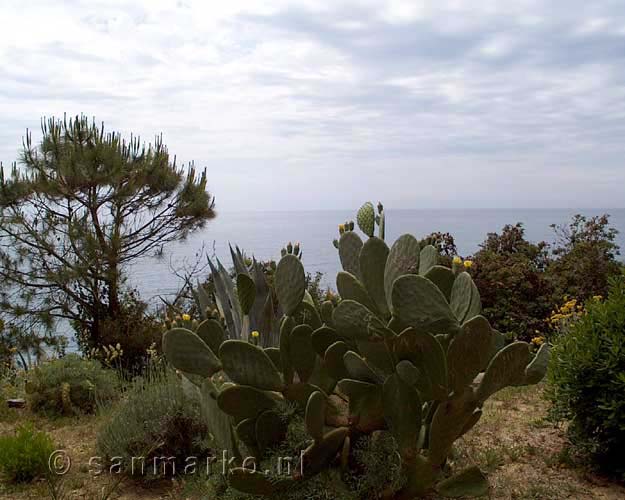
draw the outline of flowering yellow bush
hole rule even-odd
[[[550,316],[546,321],[553,332],[561,332],[569,327],[574,322],[581,317],[587,314],[587,311],[583,303],[576,299],[564,296],[564,303],[553,311]],[[603,297],[599,295],[593,296],[593,301],[600,302]]]
[[[563,322],[585,313],[584,305],[578,303],[577,299],[569,299],[565,295],[564,299],[565,303],[553,311],[548,320],[551,325],[556,328]]]

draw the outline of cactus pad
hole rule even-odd
[[[369,339],[368,322],[374,316],[372,312],[360,303],[347,299],[349,300],[342,300],[334,310],[333,319],[337,333],[345,337],[352,339]]]
[[[369,295],[372,299],[376,306],[375,310],[379,311],[383,318],[388,318],[389,314],[389,310],[385,293],[384,272],[389,252],[388,248],[384,241],[376,237],[372,237],[364,244],[360,254],[360,269],[363,283]]]
[[[385,294],[389,308],[392,306],[391,299],[392,287],[395,279],[405,274],[416,274],[419,268],[420,246],[418,241],[411,234],[404,234],[393,244],[389,252],[384,270],[384,282]]]
[[[325,418],[326,396],[319,391],[315,391],[309,397],[305,413],[305,423],[308,434],[317,442],[321,441],[323,438],[323,431],[325,423]]]
[[[168,361],[175,367],[184,372],[205,377],[209,377],[221,369],[221,364],[219,360],[202,339],[194,333],[189,330],[182,328],[175,328],[165,333],[163,337],[163,350]]]
[[[413,387],[402,380],[398,375],[394,374],[387,378],[383,386],[383,398],[385,418],[403,456],[414,457],[417,452],[417,443],[421,429],[421,402],[418,394]]]
[[[307,382],[312,374],[315,367],[316,355],[312,345],[312,336],[313,330],[308,324],[297,325],[292,331],[289,342],[289,351],[292,364],[299,377],[301,382]]]
[[[347,231],[341,235],[338,245],[339,247],[339,257],[343,270],[350,273],[358,278],[361,276],[360,269],[359,258],[363,243],[359,236],[352,231]]]
[[[431,245],[427,245],[422,249],[420,253],[419,266],[419,275],[424,275],[433,267],[438,264],[438,252],[435,247]]]
[[[365,202],[357,212],[357,223],[362,232],[366,234],[367,236],[372,237],[374,236],[375,226],[375,210],[373,204],[370,202]]]
[[[291,316],[300,305],[304,297],[306,286],[306,281],[304,269],[300,260],[292,254],[287,254],[280,260],[275,273],[275,283],[278,299],[286,315]]]
[[[363,284],[352,274],[344,271],[342,271],[337,274],[336,283],[338,292],[342,299],[348,299],[356,301],[372,311],[376,310],[376,307]]]
[[[283,383],[277,368],[263,349],[245,341],[237,340],[228,340],[223,343],[219,351],[219,356],[223,365],[223,369],[231,380],[238,384],[252,386],[262,390],[275,391],[281,391],[283,388]]]
[[[442,292],[448,302],[450,302],[451,294],[453,286],[455,280],[455,276],[451,269],[439,265],[435,265],[426,272],[424,276],[435,284]]]
[[[449,346],[447,356],[451,389],[457,392],[470,385],[476,376],[485,369],[491,357],[492,351],[492,337],[491,328],[487,320],[481,316],[477,316],[462,325],[461,332],[453,338]]]
[[[396,280],[393,287],[392,296],[393,313],[404,325],[413,327],[418,331],[423,331],[431,333],[448,333],[457,329],[458,324],[454,315],[442,292],[429,280],[421,276],[411,275],[404,275]]]
[[[225,333],[221,324],[217,321],[213,319],[208,319],[200,323],[195,333],[206,343],[213,353],[219,353],[219,348],[225,339]]]
[[[264,411],[274,409],[279,401],[283,401],[283,397],[279,394],[274,392],[262,391],[253,387],[238,385],[231,385],[221,391],[217,398],[217,402],[221,410],[238,419],[255,418]]]
[[[496,354],[490,362],[477,391],[477,396],[480,401],[483,401],[496,392],[505,387],[511,385],[521,385],[525,383],[525,378],[526,368],[529,362],[530,352],[528,343],[523,342],[515,342],[510,344]]]

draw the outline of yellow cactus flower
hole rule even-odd
[[[594,295],[593,298],[593,300],[597,301],[601,301],[603,298],[603,296],[601,295]]]
[[[544,337],[540,336],[532,338],[531,343],[537,346],[538,346],[542,345],[544,342]]]
[[[190,315],[188,314],[183,314],[182,316],[182,320],[186,321],[190,321],[191,319]]]
[[[251,335],[254,338],[258,338],[260,334],[259,333],[258,331],[253,331],[252,330]]]
[[[470,269],[472,267],[473,263],[473,261],[469,260],[465,260],[463,265],[466,269]]]
[[[345,224],[339,224],[338,227],[340,233],[344,232],[345,230]]]
[[[456,264],[462,264],[462,260],[461,257],[457,256],[456,255],[453,259],[453,263]]]

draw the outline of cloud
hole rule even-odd
[[[618,1],[455,1],[273,2],[269,5],[244,1],[74,1],[61,3],[41,0],[34,2],[4,2],[0,22],[0,158],[9,164],[16,156],[25,127],[38,128],[40,116],[86,113],[125,133],[137,133],[148,140],[161,131],[170,149],[181,160],[208,167],[210,188],[219,197],[220,209],[350,207],[366,199],[383,199],[389,207],[623,206],[625,113],[625,4]]]

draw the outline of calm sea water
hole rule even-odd
[[[190,236],[187,240],[168,247],[161,258],[148,257],[135,264],[130,271],[130,284],[138,289],[145,299],[152,300],[160,296],[170,296],[178,290],[180,283],[171,270],[171,266],[180,267],[185,261],[192,262],[204,242],[209,254],[218,256],[226,267],[232,266],[227,243],[236,244],[249,255],[253,255],[260,259],[279,258],[281,248],[289,241],[300,242],[303,250],[303,263],[308,272],[322,271],[325,275],[324,283],[333,285],[334,278],[340,267],[337,251],[331,241],[338,236],[338,224],[355,218],[355,210],[331,211],[265,212],[222,212],[202,230]],[[454,236],[460,255],[467,256],[474,253],[489,232],[499,232],[505,224],[524,223],[527,238],[532,241],[553,241],[554,236],[550,224],[566,224],[574,214],[579,213],[588,216],[610,214],[611,225],[619,231],[617,243],[625,250],[625,209],[559,210],[547,209],[516,209],[490,210],[386,210],[386,241],[392,243],[400,234],[409,233],[422,237],[434,231],[450,232]]]

